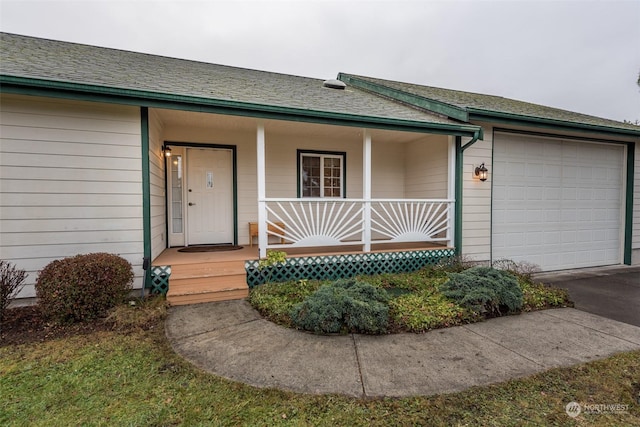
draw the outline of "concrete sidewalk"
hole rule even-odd
[[[166,333],[175,351],[204,370],[226,378],[259,387],[270,387],[304,393],[334,393],[363,398],[368,397],[429,395],[463,390],[473,386],[486,385],[532,374],[556,367],[572,365],[606,357],[619,352],[640,349],[640,328],[570,308],[555,309],[493,319],[480,323],[432,331],[422,334],[320,336],[281,327],[263,319],[245,300],[172,307],[166,324]]]

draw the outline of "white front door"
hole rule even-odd
[[[208,149],[188,148],[187,153],[187,228],[189,245],[232,243],[234,234],[233,203],[232,150],[222,149]]]

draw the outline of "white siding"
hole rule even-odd
[[[448,138],[445,136],[439,136],[433,135],[407,144],[405,152],[405,189],[404,196],[407,198],[447,198],[448,192]]]
[[[483,124],[484,134],[484,140],[479,140],[466,150],[463,155],[463,195],[462,254],[479,261],[490,261],[491,249],[491,187],[493,167],[492,162],[492,127]],[[473,178],[473,170],[483,162],[488,170],[488,181],[482,182]],[[463,138],[462,142],[463,146],[468,140]]]
[[[162,124],[154,110],[149,110],[149,164],[150,180],[151,246],[151,260],[158,256],[166,247],[166,208],[165,185],[165,162],[162,151],[162,147],[164,143],[162,132],[163,128]]]
[[[1,100],[0,123],[0,259],[7,260],[29,273],[21,298],[35,296],[34,284],[38,271],[55,259],[91,252],[108,252],[118,254],[132,263],[137,276],[136,285],[140,287],[141,265],[143,253],[140,114],[138,108],[94,103],[9,95],[3,95]]]

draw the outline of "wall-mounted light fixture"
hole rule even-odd
[[[486,168],[484,163],[477,167],[475,167],[474,174],[475,178],[476,178],[483,182],[487,180],[488,176],[488,169]]]
[[[171,148],[165,145],[162,147],[162,151],[164,155],[164,157],[171,157]]]

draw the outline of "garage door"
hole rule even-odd
[[[492,255],[494,260],[505,258],[536,263],[545,271],[616,264],[621,263],[622,251],[621,239],[622,221],[624,155],[623,146],[593,143],[571,140],[563,140],[496,132],[494,140],[492,223]]]

